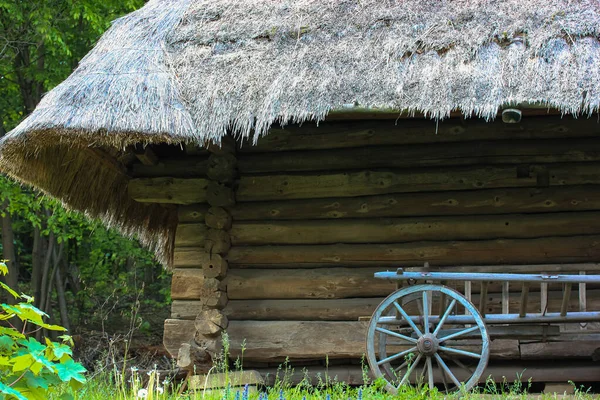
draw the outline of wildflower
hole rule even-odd
[[[363,388],[359,388],[358,393],[358,395],[357,400],[362,400],[362,394],[363,396],[362,389]]]
[[[137,395],[138,398],[143,399],[147,398],[148,394],[148,390],[144,388],[140,389],[139,388]]]
[[[242,395],[242,400],[249,400],[249,385],[247,384],[245,384]]]
[[[240,392],[238,391],[236,391],[234,398],[234,400],[240,400]]]
[[[131,366],[133,367],[130,367],[131,372],[134,373],[138,371],[139,369],[135,366]]]
[[[331,397],[329,393],[326,395],[326,400],[331,400]]]
[[[284,394],[283,390],[280,390],[279,396],[279,400],[285,400]]]
[[[158,394],[163,394],[164,392],[164,391],[163,387],[158,386],[157,385],[156,390]]]

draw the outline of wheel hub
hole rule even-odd
[[[439,346],[439,342],[437,338],[430,333],[429,333],[420,337],[417,342],[417,348],[421,354],[427,356],[431,356],[437,353]]]

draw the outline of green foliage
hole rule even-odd
[[[13,0],[0,0],[0,94],[0,118],[6,131],[12,129],[27,113],[31,112],[44,93],[65,79],[115,18],[139,8],[144,4],[144,0],[37,0],[33,1]]]
[[[73,322],[100,325],[106,317],[105,308],[109,306],[124,317],[129,317],[131,307],[127,306],[141,298],[142,309],[164,309],[170,302],[169,282],[171,277],[154,259],[153,254],[141,247],[138,242],[123,237],[116,230],[107,230],[98,219],[91,221],[80,213],[66,210],[59,201],[43,195],[18,184],[6,177],[0,175],[0,204],[6,202],[7,206],[4,211],[10,213],[13,218],[13,228],[17,241],[18,258],[22,276],[31,270],[31,240],[33,227],[37,227],[44,238],[53,235],[58,243],[65,243],[65,257],[70,264],[77,267],[76,279],[79,287],[68,292],[68,301],[77,307],[72,307],[70,316]],[[110,305],[105,304],[108,298],[112,301]],[[118,307],[112,307],[115,303],[120,303]],[[150,324],[146,320],[145,327]]]
[[[60,337],[62,342],[54,342],[46,337],[44,345],[38,341],[26,331],[32,324],[34,328],[43,328],[53,331],[66,331],[63,327],[46,323],[44,319],[47,315],[32,304],[34,299],[26,295],[19,295],[2,283],[2,288],[20,301],[14,305],[0,304],[0,320],[5,321],[6,325],[0,326],[0,393],[9,398],[24,400],[48,399],[49,394],[64,384],[68,384],[72,389],[78,389],[86,380],[84,376],[85,368],[72,359],[72,341],[70,336],[64,335]],[[17,319],[21,320],[23,326],[23,330],[18,330],[10,322]],[[9,272],[4,263],[0,263],[0,274],[5,275]]]

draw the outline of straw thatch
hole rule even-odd
[[[420,0],[152,0],[142,9],[116,21],[71,77],[44,97],[37,110],[0,143],[0,167],[17,178],[33,184],[62,199],[69,205],[105,219],[130,234],[137,233],[167,260],[172,240],[172,213],[165,209],[134,204],[125,197],[127,177],[114,172],[100,158],[89,157],[89,147],[98,145],[122,147],[131,143],[218,141],[228,130],[239,136],[263,136],[272,124],[322,119],[331,111],[350,107],[421,112],[432,118],[445,118],[455,109],[467,115],[494,119],[500,107],[515,103],[534,103],[556,108],[566,113],[589,115],[600,108],[600,1],[553,0],[464,0],[460,1]]]

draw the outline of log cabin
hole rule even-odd
[[[328,2],[298,1],[150,0],[143,8],[116,21],[68,79],[48,93],[34,112],[0,142],[0,170],[141,241],[172,271],[172,315],[164,324],[164,345],[182,368],[208,369],[221,351],[223,331],[228,333],[231,359],[242,357],[244,365],[267,372],[285,360],[320,371],[329,368],[350,384],[362,380],[361,359],[365,351],[365,318],[396,286],[373,278],[373,273],[390,268],[428,266],[432,269],[462,271],[587,273],[600,270],[600,10],[594,1],[465,2],[352,0]],[[598,380],[599,327],[562,325],[560,336],[552,338],[501,339],[492,342],[490,370],[501,376],[527,369],[534,376],[567,376],[541,360],[563,358],[571,380]],[[530,294],[529,309],[560,307],[560,293],[550,286],[546,293]],[[600,287],[586,287],[569,306],[600,309]],[[489,287],[488,312],[501,310],[500,288]],[[519,288],[514,288],[508,308],[518,307]]]

